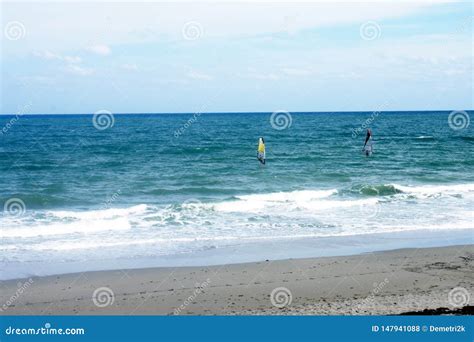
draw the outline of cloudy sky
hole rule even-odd
[[[42,2],[2,2],[1,71],[1,113],[16,113],[26,106],[34,113],[93,113],[102,109],[117,113],[223,111],[316,111],[473,109],[473,11],[471,2],[389,2],[385,1],[357,2],[320,2],[292,3],[278,2],[202,3],[110,2],[92,3]]]

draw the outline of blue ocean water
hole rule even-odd
[[[38,265],[49,263],[82,263],[90,265],[102,260],[133,260],[190,255],[202,251],[243,246],[260,246],[263,242],[381,234],[412,231],[453,231],[473,228],[474,180],[473,130],[468,120],[474,115],[471,111],[458,114],[460,118],[449,118],[450,112],[285,113],[171,114],[60,115],[0,116],[0,198],[5,209],[0,217],[2,262],[9,277],[30,272]],[[373,130],[373,154],[368,158],[361,152],[367,126]],[[262,166],[256,159],[257,140],[261,136],[265,137],[267,164]]]

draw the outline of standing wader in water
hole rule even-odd
[[[263,137],[259,138],[259,140],[257,154],[257,159],[263,164],[265,164],[265,143]]]

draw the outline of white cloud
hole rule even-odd
[[[94,53],[98,55],[105,56],[109,55],[111,53],[111,49],[108,45],[102,44],[95,44],[97,45],[93,45],[86,47],[86,50],[90,52]]]
[[[55,54],[48,50],[44,50],[46,51],[34,51],[33,54],[36,57],[48,60],[61,59],[61,58],[59,55]]]
[[[80,57],[76,56],[64,56],[64,61],[67,61],[65,62],[73,64],[77,63],[81,63],[82,61],[82,59]]]
[[[86,76],[91,75],[94,73],[94,69],[90,68],[82,67],[78,65],[67,65],[65,69],[69,73],[81,76]]]
[[[306,29],[352,24],[360,24],[369,20],[380,21],[408,16],[435,6],[437,2],[430,1],[412,2],[380,1],[376,3],[364,2],[319,2],[294,4],[289,2],[255,3],[138,3],[95,3],[81,2],[65,4],[61,3],[5,3],[2,7],[4,20],[21,20],[28,28],[29,44],[16,49],[46,48],[54,50],[65,49],[74,49],[78,46],[89,46],[89,51],[102,55],[107,55],[111,53],[110,45],[136,43],[146,41],[183,40],[182,33],[183,25],[190,21],[198,22],[206,33],[205,39],[216,37],[229,38],[289,31],[294,32]],[[99,36],[103,44],[91,45],[91,37]],[[145,32],[154,34],[136,34]],[[47,21],[39,19],[48,17]]]
[[[197,71],[191,71],[187,73],[187,76],[190,78],[200,80],[204,80],[209,81],[213,79],[213,77],[207,74]]]
[[[269,72],[269,73],[250,72],[240,75],[241,76],[245,78],[255,79],[257,80],[276,81],[280,79],[280,77],[275,73]]]
[[[132,71],[138,71],[139,69],[137,65],[133,63],[126,63],[119,66],[121,67],[121,68],[125,70]]]
[[[48,85],[53,85],[55,80],[54,81],[54,77],[51,77],[51,75],[47,76],[39,75],[34,75],[32,76],[21,76],[17,77],[17,79],[23,86],[31,84]]]
[[[314,73],[315,72],[309,69],[293,68],[289,68],[286,67],[281,69],[281,71],[285,74],[291,76],[306,76],[310,75]]]
[[[39,58],[47,60],[56,60],[63,61],[67,63],[75,64],[77,63],[81,63],[82,59],[78,56],[74,56],[62,55],[54,53],[48,50],[44,50],[46,51],[35,51],[34,50],[33,55]]]

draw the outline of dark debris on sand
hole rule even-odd
[[[431,309],[427,309],[420,311],[413,311],[401,313],[400,315],[473,315],[474,313],[474,306],[463,306],[465,307],[454,309],[450,309],[442,307],[441,308]]]

